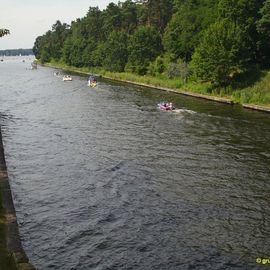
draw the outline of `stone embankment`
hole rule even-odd
[[[0,129],[0,194],[1,202],[0,209],[1,237],[0,241],[1,245],[1,249],[4,254],[2,258],[5,262],[5,266],[6,270],[13,269],[22,270],[33,270],[35,269],[29,261],[23,249],[21,244],[17,221],[10,187],[9,182],[6,165],[3,146],[1,128]]]
[[[118,81],[120,81],[121,82],[135,85],[140,86],[157,89],[160,90],[170,92],[172,92],[183,95],[195,97],[218,102],[232,105],[234,102],[232,100],[225,98],[220,97],[212,96],[205,95],[191,92],[187,92],[179,90],[168,88],[152,85],[141,83],[126,80],[114,79],[113,79],[109,77],[103,76],[101,77],[109,80]]]

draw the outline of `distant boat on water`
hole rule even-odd
[[[37,63],[36,62],[32,62],[31,64],[31,68],[32,70],[37,69]]]
[[[90,75],[88,79],[88,86],[92,87],[96,87],[97,85],[97,76],[93,75]]]
[[[64,75],[63,77],[63,81],[72,81],[72,77],[69,75]]]
[[[175,110],[175,106],[174,105],[172,102],[160,102],[158,105],[159,109],[162,110],[169,111],[173,111]]]

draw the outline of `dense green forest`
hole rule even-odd
[[[33,50],[36,57],[43,63],[53,61],[64,63],[70,66],[91,68],[96,67],[112,72],[127,72],[140,75],[148,75],[170,79],[178,79],[184,83],[192,82],[208,83],[211,89],[228,88],[238,82],[242,84],[245,80],[260,76],[262,70],[267,70],[270,66],[270,0],[158,0],[134,1],[128,0],[117,4],[111,3],[103,11],[96,7],[90,7],[85,17],[72,21],[70,25],[58,21],[43,35],[36,38]]]

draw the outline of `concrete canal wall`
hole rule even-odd
[[[7,270],[11,269],[26,270],[33,270],[35,269],[31,264],[24,251],[21,244],[16,215],[11,192],[6,165],[4,153],[4,149],[2,139],[2,133],[0,127],[0,185],[1,211],[0,215],[1,231],[1,238],[0,240],[2,252],[2,259],[5,264]],[[4,269],[0,267],[0,269]]]
[[[204,95],[191,92],[187,92],[179,90],[177,90],[169,88],[161,87],[147,84],[130,81],[126,80],[114,79],[109,77],[103,76],[101,77],[108,80],[123,82],[123,83],[132,84],[138,86],[148,87],[149,88],[156,89],[169,92],[173,92],[179,94],[194,97],[209,100],[218,102],[232,105],[233,103],[233,101],[229,99],[220,97]]]

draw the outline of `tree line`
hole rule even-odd
[[[17,56],[21,55],[22,56],[26,56],[33,55],[33,53],[32,49],[25,49],[19,48],[21,49],[12,49],[0,50],[0,55],[3,56]]]
[[[33,49],[35,55],[41,62],[60,61],[75,67],[99,67],[112,72],[132,72],[141,75],[150,74],[154,76],[166,76],[170,78],[178,77],[183,80],[190,78],[210,82],[215,85],[228,85],[252,68],[267,69],[270,65],[270,0],[144,0],[138,1],[127,0],[118,4],[110,3],[104,11],[96,7],[90,7],[85,17],[72,21],[70,25],[58,21],[44,35],[37,37]]]

